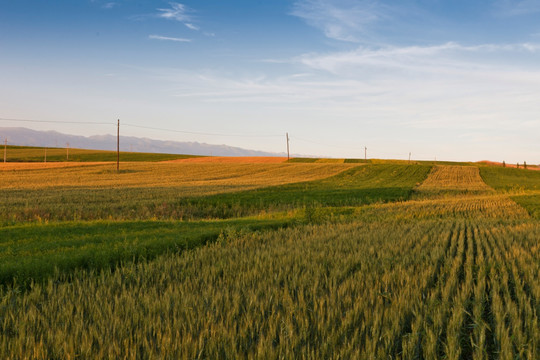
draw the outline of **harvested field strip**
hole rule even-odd
[[[475,194],[492,193],[493,189],[486,185],[480,176],[479,168],[471,166],[435,166],[422,184],[415,189],[416,195],[421,198],[432,197],[439,195],[446,195],[469,194]]]
[[[132,188],[157,187],[178,188],[187,187],[191,190],[185,195],[190,194],[197,187],[202,189],[194,195],[216,193],[221,189],[229,187],[237,190],[315,180],[330,177],[355,166],[354,165],[334,164],[210,164],[156,163],[136,163],[124,163],[119,174],[112,164],[68,168],[61,171],[57,169],[52,169],[9,171],[2,173],[2,181],[0,189],[55,189],[76,188],[86,189],[99,188],[112,188],[119,189]]]
[[[421,200],[413,200],[402,202],[387,204],[376,204],[355,209],[355,213],[363,218],[377,219],[382,217],[389,216],[398,219],[430,219],[463,218],[473,220],[483,218],[514,220],[531,218],[527,211],[506,196],[498,195],[494,196],[470,196]]]

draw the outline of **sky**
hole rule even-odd
[[[471,161],[486,160],[540,164],[540,0],[413,0],[391,1],[363,0],[194,0],[190,1],[106,0],[0,0],[0,127],[22,126],[38,130],[52,130],[77,135],[116,134],[116,120],[120,118],[122,135],[167,140],[207,142],[275,152],[286,151],[285,133],[289,132],[291,153],[317,156],[363,158],[366,146],[368,158],[413,159]],[[25,122],[5,119],[52,121],[48,122]]]

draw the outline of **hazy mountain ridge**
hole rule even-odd
[[[3,141],[7,137],[9,145],[48,147],[66,147],[67,142],[71,148],[77,148],[101,150],[116,150],[117,138],[112,135],[95,135],[86,137],[84,136],[66,134],[54,131],[40,131],[19,127],[6,127],[0,129],[0,136]],[[120,136],[120,151],[144,152],[177,154],[225,156],[286,156],[286,153],[276,153],[246,149],[225,145],[218,145],[195,142],[184,142],[155,140],[147,138]]]

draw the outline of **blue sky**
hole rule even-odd
[[[540,163],[540,0],[448,1],[303,0],[241,1],[198,0],[177,2],[165,1],[121,0],[0,1],[0,118],[114,123],[118,117],[122,123],[200,133],[192,134],[122,126],[123,135],[230,145],[266,151],[285,151],[284,133],[289,131],[293,153],[345,157],[363,157],[365,145],[370,157],[407,158],[410,151],[416,159],[477,160]],[[22,126],[85,135],[115,133],[115,126],[0,121],[0,126]]]

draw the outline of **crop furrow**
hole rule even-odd
[[[492,297],[490,280],[491,256],[491,249],[487,248],[486,232],[478,230],[477,238],[482,240],[478,241],[480,249],[478,266],[479,268],[479,278],[483,279],[479,281],[478,293],[477,300],[478,307],[477,320],[477,324],[482,324],[482,328],[478,327],[478,333],[476,339],[476,359],[495,359],[495,343],[493,330],[495,326],[492,310]]]
[[[500,242],[506,256],[503,265],[505,276],[503,279],[507,285],[507,291],[510,299],[507,307],[508,315],[508,326],[511,334],[514,354],[521,358],[532,358],[536,350],[527,345],[533,343],[538,330],[538,320],[534,310],[535,299],[531,299],[525,290],[525,284],[520,277],[519,270],[520,266],[516,259],[524,257],[520,243],[516,243],[508,233],[499,234]]]
[[[394,354],[398,355],[404,353],[404,338],[409,343],[410,349],[413,353],[413,357],[417,359],[423,358],[422,353],[422,331],[424,317],[420,309],[411,309],[403,316],[399,332],[399,336],[395,338],[394,344],[392,347]],[[456,225],[454,223],[446,235],[446,239],[443,250],[433,266],[433,270],[425,284],[424,288],[420,291],[421,299],[419,299],[420,307],[426,309],[423,305],[427,300],[429,295],[437,291],[437,285],[439,285],[439,281],[443,267],[447,262],[452,245],[456,243],[453,239]]]
[[[444,251],[442,255],[438,259],[436,263],[435,268],[426,286],[422,292],[422,300],[426,299],[429,293],[433,291],[433,290],[437,285],[439,281],[441,275],[442,269],[449,256],[449,253],[452,247],[456,242],[453,242],[452,240],[456,230],[456,226],[455,222],[450,229],[448,234],[446,243]]]
[[[465,247],[464,228],[464,224],[460,222],[455,224],[455,229],[451,237],[452,243],[450,251],[450,255],[445,262],[434,291],[429,296],[428,300],[425,327],[426,336],[424,340],[424,347],[426,358],[437,358],[445,356],[446,349],[447,345],[444,340],[448,341],[448,325],[451,320],[452,310],[460,283],[460,279],[458,273],[462,265],[463,258],[462,253]]]
[[[461,322],[459,331],[460,349],[459,359],[471,359],[473,354],[473,348],[472,344],[473,330],[475,327],[473,316],[473,304],[475,300],[474,291],[474,285],[476,282],[475,276],[476,254],[476,243],[471,230],[471,225],[467,223],[464,230],[465,244],[465,261],[464,265],[465,277],[461,283],[461,287],[459,292],[460,296],[458,302],[460,306],[454,308],[453,320],[457,316],[457,323],[461,317]]]

